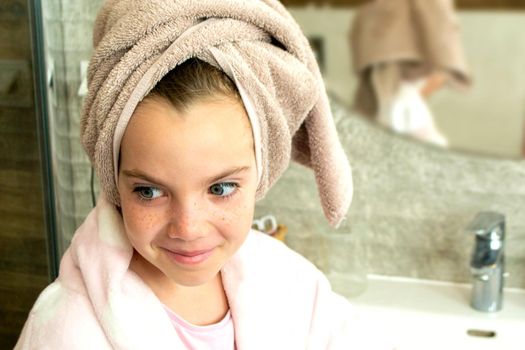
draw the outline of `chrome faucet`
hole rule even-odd
[[[467,228],[468,232],[475,233],[475,243],[470,264],[472,279],[472,283],[471,306],[477,310],[487,312],[501,311],[503,298],[504,272],[504,247],[505,225],[505,217],[501,213],[486,211],[488,212],[479,212]]]

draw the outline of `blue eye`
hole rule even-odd
[[[162,192],[163,191],[158,188],[150,186],[139,186],[134,189],[134,192],[138,193],[140,199],[147,200],[152,200],[162,196]]]
[[[238,185],[239,184],[226,182],[224,183],[220,183],[212,185],[209,189],[210,193],[217,196],[223,197],[227,197],[233,194],[236,189],[237,189]]]

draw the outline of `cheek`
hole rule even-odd
[[[216,207],[213,211],[214,220],[220,223],[234,232],[248,230],[251,226],[253,220],[254,208],[254,200],[249,196],[239,196],[239,198],[234,199],[220,207]]]
[[[126,231],[130,239],[137,240],[147,238],[158,231],[158,223],[161,222],[161,216],[156,212],[148,208],[137,205],[124,205],[123,203],[122,214]]]

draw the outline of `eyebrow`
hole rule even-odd
[[[144,173],[139,170],[134,169],[132,170],[122,170],[123,175],[124,175],[128,177],[133,177],[141,179],[151,183],[162,184],[162,181],[159,180],[145,173]]]
[[[217,175],[212,176],[204,180],[205,184],[212,183],[217,182],[217,181],[226,177],[238,174],[247,171],[251,166],[240,166],[238,167],[234,167],[226,170],[222,172]],[[139,170],[134,169],[132,170],[122,170],[123,175],[129,177],[133,177],[141,179],[151,183],[162,184],[163,182]]]
[[[247,171],[250,167],[248,166],[239,166],[241,167],[236,167],[228,169],[217,175],[211,177],[204,181],[207,183],[213,183],[218,181],[219,180],[229,176],[236,175],[243,172]]]

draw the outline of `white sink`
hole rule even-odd
[[[334,276],[330,278],[336,291],[346,296],[360,312],[362,318],[367,319],[380,327],[384,327],[391,338],[396,350],[485,350],[525,350],[525,290],[506,289],[504,293],[503,310],[495,313],[487,313],[476,311],[469,306],[470,294],[470,285],[369,275],[363,292],[356,296],[348,296],[341,280]]]

